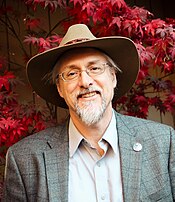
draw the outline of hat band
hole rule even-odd
[[[63,45],[68,45],[73,44],[79,42],[87,41],[91,39],[85,38],[79,38],[81,39],[76,39],[68,42]]]

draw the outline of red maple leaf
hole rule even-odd
[[[149,35],[154,37],[156,33],[157,28],[161,28],[165,26],[166,22],[165,24],[165,21],[159,19],[155,19],[150,22],[147,22],[147,24],[143,26],[144,30],[145,30],[145,34]]]
[[[116,26],[120,29],[121,25],[121,18],[119,17],[113,17],[111,23],[109,24],[109,28],[115,25]]]
[[[170,50],[171,57],[174,62],[175,58],[175,45],[171,47]]]
[[[44,8],[49,7],[49,8],[52,13],[59,7],[61,8],[62,7],[65,5],[65,1],[59,0],[45,0]]]
[[[142,66],[140,69],[136,82],[136,84],[139,84],[142,80],[147,78],[149,75],[148,70],[148,66]]]
[[[126,12],[126,16],[128,16],[128,18],[137,20],[140,19],[142,23],[146,24],[144,23],[147,21],[148,17],[150,17],[154,15],[147,10],[143,8],[139,7],[135,6],[137,7],[133,7],[135,8],[128,10],[131,12]]]
[[[81,6],[83,2],[83,0],[70,0],[70,2],[73,2],[74,6],[75,7],[80,5]]]
[[[164,62],[162,63],[163,67],[163,69],[165,72],[166,73],[173,72],[174,68],[174,63],[171,61],[167,61],[169,62]]]
[[[138,101],[136,102],[140,104],[147,103],[147,98],[145,96],[141,95],[136,95],[135,100]]]
[[[112,5],[113,7],[114,5],[117,6],[118,9],[121,9],[122,7],[126,7],[126,4],[124,0],[108,0],[108,3],[109,1]]]
[[[39,37],[39,46],[46,48],[44,47],[50,47],[50,43],[48,39],[49,38],[45,39],[41,37],[40,39]]]
[[[154,59],[155,55],[154,55],[152,50],[148,48],[146,48],[140,43],[135,43],[136,46],[138,51],[140,60],[141,66],[144,66],[149,64],[152,63],[153,59]]]
[[[88,16],[92,16],[94,13],[96,9],[96,5],[90,0],[88,1],[86,2],[88,3],[84,3],[82,7],[82,11],[86,11]]]
[[[60,43],[62,39],[62,37],[58,35],[52,35],[48,37],[48,41],[51,43]]]
[[[160,102],[161,102],[160,97],[156,96],[149,99],[149,104],[154,106],[155,105]]]
[[[148,111],[148,106],[150,105],[145,105],[141,107],[140,112],[142,113],[142,117],[145,118],[147,117]]]
[[[164,103],[165,108],[166,106],[167,111],[168,111],[174,114],[175,112],[175,94],[169,94],[166,99]]]
[[[2,90],[3,86],[8,92],[10,89],[10,81],[13,81],[15,78],[14,74],[11,72],[4,72],[4,75],[0,76],[0,90]]]
[[[31,36],[29,35],[30,36],[25,36],[24,43],[27,43],[28,45],[32,44],[33,45],[38,45],[39,43],[39,39],[36,37]]]
[[[175,94],[170,94],[167,99],[169,102],[175,105]]]
[[[125,33],[128,33],[124,35],[126,35],[130,37],[133,35],[139,35],[143,36],[143,33],[140,21],[138,20],[134,20],[126,19],[122,21],[123,29],[121,30]]]
[[[19,121],[17,120],[15,120],[11,117],[6,118],[8,119],[2,118],[0,120],[0,126],[2,129],[9,130],[11,128],[17,128],[18,124],[19,126]]]

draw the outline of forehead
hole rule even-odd
[[[63,67],[70,65],[74,65],[72,64],[77,62],[80,63],[82,62],[83,63],[90,62],[94,60],[94,61],[103,60],[103,62],[106,58],[106,55],[101,51],[97,49],[93,48],[78,48],[76,49],[72,49],[66,52],[59,58],[57,63],[58,63],[60,67],[65,66]]]

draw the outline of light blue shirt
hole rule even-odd
[[[107,202],[123,202],[122,186],[121,177],[121,171],[119,153],[118,143],[118,139],[116,127],[116,121],[114,113],[113,114],[111,121],[107,129],[99,143],[100,146],[104,151],[103,157],[99,155],[95,148],[92,147],[79,132],[76,128],[71,119],[69,126],[69,150],[70,154],[69,165],[69,187],[68,191],[69,202],[98,202],[102,201]]]

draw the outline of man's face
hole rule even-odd
[[[105,112],[111,110],[112,106],[111,101],[113,97],[113,92],[116,85],[116,80],[115,71],[110,67],[106,65],[104,72],[98,75],[89,76],[85,70],[88,68],[101,66],[107,63],[107,59],[103,53],[95,49],[89,48],[82,48],[80,49],[76,49],[69,51],[62,56],[59,61],[59,73],[66,72],[74,68],[75,69],[81,72],[78,78],[74,80],[66,81],[59,77],[59,80],[57,86],[60,96],[64,98],[69,108],[70,114],[72,118],[80,118],[84,123],[88,125],[92,125],[96,123],[104,116]]]

